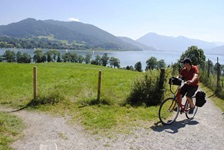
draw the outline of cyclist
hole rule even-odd
[[[186,93],[186,97],[190,104],[190,109],[189,114],[192,114],[194,110],[195,106],[193,103],[192,98],[193,94],[194,95],[198,88],[199,84],[199,80],[198,73],[199,75],[198,67],[194,65],[192,65],[192,63],[191,59],[187,58],[185,58],[185,59],[181,61],[184,65],[184,66],[181,71],[179,75],[179,79],[180,78],[186,81],[186,84],[183,85],[180,90],[180,94],[178,98],[180,101],[180,102],[182,101],[182,97],[184,97]]]

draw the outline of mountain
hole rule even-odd
[[[138,39],[136,40],[139,42],[148,46],[151,46],[159,50],[169,50],[180,51],[184,51],[188,49],[188,47],[193,46],[191,45],[198,46],[198,48],[205,49],[213,48],[217,46],[215,43],[208,42],[200,40],[194,39],[190,39],[183,36],[175,37],[159,35],[155,33],[149,33]]]
[[[88,47],[93,48],[111,49],[122,50],[140,50],[142,49],[138,47],[125,42],[119,38],[93,25],[81,23],[82,22],[67,22],[51,20],[37,20],[32,18],[28,18],[19,22],[10,24],[8,25],[1,25],[0,28],[0,36],[4,36],[18,38],[27,38],[44,37],[53,36],[55,41],[56,40],[65,40],[70,42],[74,42],[87,45]]]
[[[224,42],[213,42],[218,46],[223,46],[224,44]]]
[[[0,25],[0,37],[7,37],[28,39],[37,38],[41,38],[50,40],[55,41],[60,41],[66,44],[65,41],[71,45],[73,44],[78,45],[85,45],[82,47],[87,48],[111,50],[168,50],[179,51],[183,52],[193,45],[204,50],[205,49],[209,51],[213,49],[219,52],[221,52],[216,49],[221,49],[214,43],[208,42],[200,40],[194,39],[190,39],[183,36],[175,37],[159,35],[155,33],[149,33],[135,41],[129,38],[125,37],[117,37],[95,26],[90,24],[86,24],[79,22],[68,22],[52,20],[37,20],[32,18],[28,18],[18,22],[5,25]]]
[[[124,37],[118,37],[125,42],[138,47],[142,49],[143,50],[158,50],[153,47],[145,45],[136,41],[131,39],[132,38]]]
[[[221,46],[220,46],[213,48],[209,49],[205,49],[204,52],[208,54],[217,54],[224,55],[224,45]]]

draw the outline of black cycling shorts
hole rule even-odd
[[[183,98],[185,95],[185,93],[187,97],[192,98],[196,91],[197,91],[198,87],[199,86],[192,86],[185,84],[181,87],[180,93],[182,96]]]

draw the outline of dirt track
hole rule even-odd
[[[195,150],[224,150],[224,115],[208,98],[207,102],[203,108],[199,108],[198,112],[194,120],[187,120],[184,114],[178,116],[177,122],[176,122],[168,126],[158,126],[157,123],[149,125],[150,129],[139,129],[128,135],[117,135],[117,137],[111,138],[100,137],[100,135],[88,135],[81,127],[75,126],[70,126],[66,123],[67,119],[55,117],[40,113],[30,112],[24,110],[12,113],[23,119],[27,127],[23,132],[24,137],[11,145],[16,150],[39,150],[41,144],[44,145],[52,145],[56,143],[58,150],[63,150],[98,149],[119,149],[123,150],[134,149],[134,150],[138,149],[169,150],[181,149],[186,150],[186,149]]]

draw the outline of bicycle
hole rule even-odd
[[[189,119],[193,119],[197,112],[198,108],[195,104],[196,103],[196,99],[195,94],[192,98],[193,102],[195,106],[194,112],[191,114],[189,114],[190,105],[187,99],[186,100],[184,103],[182,100],[182,104],[178,99],[178,97],[180,93],[180,88],[184,85],[182,84],[187,84],[182,82],[184,81],[180,79],[177,80],[181,80],[177,83],[173,84],[169,82],[170,86],[170,90],[173,95],[173,97],[170,97],[162,101],[161,105],[160,103],[159,114],[159,118],[162,123],[162,124],[167,125],[172,124],[177,118],[179,114],[185,113],[186,117]],[[178,86],[175,92],[172,89],[172,85],[176,85]]]

